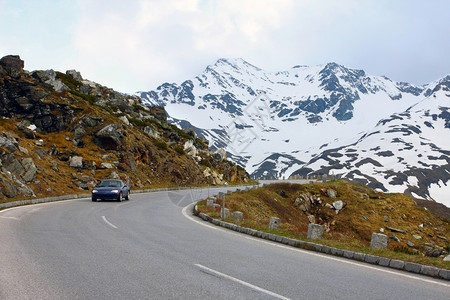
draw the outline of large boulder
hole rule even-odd
[[[69,158],[69,166],[72,168],[82,168],[83,166],[83,157],[79,156],[74,156]]]
[[[22,166],[24,167],[25,171],[24,175],[22,177],[25,182],[30,182],[34,180],[36,176],[37,170],[37,168],[32,158],[24,158],[22,161]]]
[[[0,66],[5,70],[7,74],[13,77],[18,77],[23,71],[24,65],[24,61],[20,59],[20,56],[16,55],[10,55],[3,57],[0,61]]]
[[[116,150],[122,143],[122,139],[123,135],[122,130],[122,126],[119,124],[111,124],[106,126],[99,131],[94,135],[96,136],[95,143],[100,147],[106,149],[112,150]]]
[[[47,84],[51,85],[54,89],[55,91],[60,92],[65,90],[69,90],[69,89],[61,80],[57,79],[56,78],[56,73],[54,70],[50,69],[51,70],[38,70],[33,72],[32,75],[34,77],[40,81]]]
[[[212,154],[216,161],[221,162],[227,159],[227,154],[225,150],[226,149],[221,148],[213,152]]]
[[[77,71],[73,69],[72,70],[68,70],[67,69],[66,74],[70,76],[74,79],[78,81],[82,81],[83,79],[80,72]]]
[[[7,180],[3,179],[0,178],[0,190],[6,197],[11,198],[15,197],[17,194],[17,189],[12,183]]]

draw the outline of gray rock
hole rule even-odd
[[[7,180],[3,179],[0,183],[1,187],[2,185],[1,191],[6,197],[11,198],[15,197],[17,194],[17,189],[12,183]]]
[[[271,217],[269,223],[269,229],[278,229],[280,225],[281,222],[279,218],[275,217]]]
[[[408,240],[407,242],[407,246],[412,247],[416,246],[415,245],[415,244]]]
[[[243,220],[243,213],[239,211],[235,211],[234,213],[233,211],[232,220],[235,221],[239,222]]]
[[[341,200],[333,202],[333,205],[334,209],[338,210],[342,210],[342,209],[344,206],[344,202]]]
[[[130,125],[130,122],[129,122],[127,117],[126,116],[122,116],[118,118],[127,125]]]
[[[69,166],[72,168],[82,168],[83,164],[83,157],[79,156],[74,156],[69,158]]]
[[[328,189],[327,192],[327,194],[329,198],[334,198],[332,199],[336,198],[336,191],[332,189]]]
[[[207,199],[206,204],[207,207],[212,207],[214,203],[214,200],[212,199]]]
[[[91,116],[87,116],[83,118],[83,122],[86,126],[90,127],[94,127],[97,126],[98,122],[97,122],[96,118],[90,117]]]
[[[373,233],[372,236],[370,246],[371,249],[387,249],[387,242],[388,238],[386,235],[378,233]]]
[[[89,185],[86,183],[82,181],[79,181],[75,183],[77,184],[77,185],[80,189],[87,190],[89,189]]]
[[[445,256],[443,260],[446,261],[450,261],[450,255],[447,255],[446,258]]]
[[[25,171],[24,175],[22,177],[25,182],[30,182],[34,180],[36,176],[37,170],[37,168],[32,158],[24,158],[22,161],[22,166],[24,167]]]
[[[394,241],[399,242],[401,241],[398,237],[391,233],[389,236],[389,238],[393,239]]]
[[[0,136],[0,147],[4,147],[9,151],[7,152],[13,153],[17,151],[18,149],[18,145],[17,141],[16,141],[12,139],[7,138],[9,137],[4,137]]]
[[[112,163],[102,162],[100,166],[100,169],[113,169],[115,168],[114,165],[110,164]]]
[[[51,70],[46,70],[44,71],[40,70],[32,72],[32,76],[36,78],[40,81],[44,83],[46,83],[50,85],[54,88],[55,91],[60,92],[65,90],[69,90],[69,89],[61,80],[57,79],[56,78],[56,73],[54,70],[50,69]]]
[[[0,59],[0,65],[7,73],[9,75],[13,77],[18,77],[23,71],[24,65],[24,61],[20,59],[20,56],[14,55],[9,55]]]
[[[25,172],[25,170],[21,163],[11,154],[7,154],[3,159],[2,163],[6,170],[12,173],[17,176],[22,176]]]
[[[77,70],[71,69],[73,70],[68,70],[67,69],[66,74],[70,76],[74,79],[78,81],[82,81],[83,79],[80,72],[75,71]]]
[[[309,223],[310,223],[314,224],[315,222],[315,216],[313,215],[309,215],[307,216]]]
[[[216,160],[220,162],[226,160],[227,158],[227,154],[225,150],[226,149],[221,148],[214,151],[213,150],[212,155],[215,159]]]
[[[36,141],[35,142],[36,145],[39,146],[44,146],[44,142],[41,138],[40,140]]]
[[[105,149],[115,149],[122,144],[121,140],[123,135],[122,130],[121,131],[122,126],[118,124],[112,124],[106,126],[96,133],[95,135],[97,138],[95,141],[98,146]]]
[[[362,217],[367,221],[369,220],[369,218],[363,214],[362,213]]]
[[[86,133],[86,131],[83,126],[79,125],[75,128],[74,133],[75,140],[76,139],[81,139]]]
[[[405,233],[405,231],[400,229],[395,228],[386,226],[386,229],[392,231],[392,232]]]
[[[308,231],[307,238],[310,239],[318,239],[322,238],[323,232],[323,226],[319,224],[310,224],[312,223],[308,224]]]

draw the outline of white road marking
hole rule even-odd
[[[259,287],[239,279],[214,270],[204,266],[200,264],[196,264],[194,265],[210,273],[214,274],[218,276],[243,285],[252,289],[266,294],[276,298],[278,299],[289,300],[290,298],[285,297],[265,289]]]
[[[0,216],[0,218],[6,219],[10,219],[19,220],[19,218],[15,217]]]
[[[211,223],[201,220],[196,217],[195,218],[187,213],[187,209],[193,205],[191,204],[183,208],[182,213],[185,217],[203,226],[207,227],[211,229],[218,230],[230,234],[234,234],[246,239],[289,250],[291,251],[300,252],[304,254],[315,256],[356,266],[370,269],[391,274],[400,276],[412,279],[421,280],[421,281],[436,284],[447,287],[450,287],[450,284],[430,279],[419,277],[421,275],[410,275],[401,271],[396,271],[390,270],[381,266],[377,267],[373,266],[363,263],[359,262],[355,262],[350,260],[315,252],[289,246],[270,241],[267,241],[260,238],[254,237],[249,236],[245,234],[236,232],[232,230],[223,228],[219,226],[214,225]]]
[[[119,228],[107,220],[105,216],[102,216],[102,218],[104,221],[106,223],[110,226],[115,229],[117,229]]]

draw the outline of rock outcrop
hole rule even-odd
[[[134,187],[146,187],[170,185],[195,185],[206,184],[219,185],[234,182],[248,182],[248,174],[241,168],[223,159],[217,160],[210,152],[207,141],[197,138],[194,131],[184,131],[167,122],[167,115],[163,107],[147,107],[142,105],[139,97],[120,93],[84,78],[75,69],[63,73],[52,70],[24,72],[24,63],[19,56],[5,56],[0,62],[0,201],[37,196],[51,196],[88,190],[99,180],[109,177],[121,178]]]

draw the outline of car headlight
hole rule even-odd
[[[92,192],[93,193],[97,193],[98,191],[94,189]]]
[[[115,190],[110,191],[113,193],[119,193],[119,190],[115,189]]]

